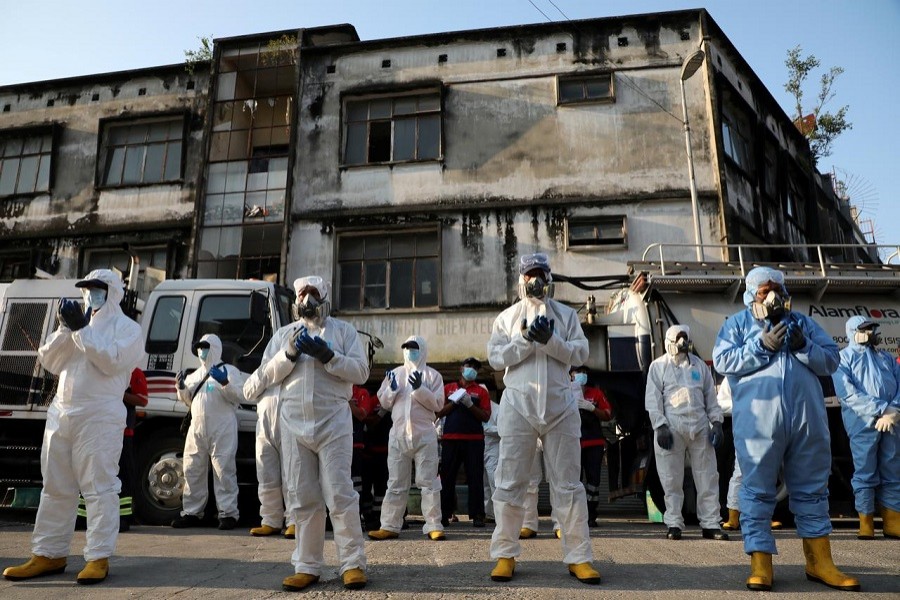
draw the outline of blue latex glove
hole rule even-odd
[[[674,444],[674,439],[668,425],[661,425],[656,431],[656,439],[658,446],[664,450],[671,450]]]
[[[287,345],[285,348],[285,352],[288,359],[292,361],[296,361],[301,353],[301,349],[300,338],[306,334],[307,330],[305,327],[301,326],[300,328],[294,331],[287,341]]]
[[[228,376],[226,368],[222,365],[218,365],[212,367],[209,372],[210,377],[220,384],[224,386],[228,384]]]
[[[398,389],[398,383],[395,375],[393,370],[388,369],[385,374],[389,380],[390,384],[390,390],[396,392]]]
[[[303,353],[307,354],[318,360],[326,365],[334,356],[334,352],[329,347],[327,342],[318,336],[310,337],[305,331],[298,339],[299,350]]]
[[[185,390],[185,385],[186,371],[182,370],[177,373],[175,380],[176,382],[176,387],[180,390]]]
[[[541,344],[547,344],[553,334],[555,325],[554,320],[549,320],[544,316],[538,316],[532,323],[529,329],[529,336],[532,340]]]
[[[715,449],[719,449],[723,445],[724,441],[724,434],[721,423],[716,422],[711,424],[711,429],[709,433],[709,439],[710,443]]]
[[[413,390],[417,390],[421,387],[422,383],[422,374],[418,371],[414,371],[408,378],[408,382],[411,386]]]

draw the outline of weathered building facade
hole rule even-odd
[[[414,332],[433,341],[430,361],[449,370],[465,355],[482,356],[494,315],[515,296],[520,253],[548,252],[555,272],[574,278],[619,274],[651,244],[695,242],[681,97],[683,84],[691,133],[701,238],[705,244],[783,243],[799,246],[758,258],[805,259],[803,244],[853,242],[859,235],[846,204],[837,200],[829,180],[816,172],[807,142],[705,10],[673,12],[362,41],[350,25],[276,32],[216,40],[213,60],[188,74],[183,65],[2,87],[0,97],[0,279],[30,276],[37,268],[59,276],[79,276],[98,266],[125,266],[121,243],[128,242],[156,277],[264,278],[284,283],[308,273],[331,279],[333,311],[386,343],[376,360],[387,364],[400,359],[399,342]],[[563,282],[556,287],[556,298],[581,307],[587,292]],[[700,49],[705,59],[696,72],[685,77],[684,61]],[[728,252],[709,247],[703,256],[720,261]],[[865,256],[833,256],[834,261],[866,260]],[[695,249],[684,246],[682,257],[691,260]],[[599,350],[591,366],[604,367]]]
[[[188,274],[188,255],[196,211],[196,191],[201,179],[209,68],[202,64],[189,75],[182,64],[173,66],[0,87],[0,253],[0,281],[33,276],[38,269],[57,277],[78,277],[95,268],[115,267],[127,273],[129,256],[122,246],[126,243],[141,260],[139,289],[147,293],[156,281]]]

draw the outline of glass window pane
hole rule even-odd
[[[416,257],[416,239],[414,235],[397,235],[391,237],[391,257]]]
[[[275,190],[266,192],[266,209],[268,214],[266,215],[265,220],[271,222],[273,221],[278,222],[282,221],[284,217],[285,204],[284,199],[284,190]]]
[[[580,80],[560,80],[559,85],[559,91],[560,101],[575,101],[583,99],[583,87]]]
[[[40,157],[36,155],[24,157],[20,163],[18,183],[16,189],[16,193],[29,193],[34,191],[35,184]]]
[[[226,131],[231,129],[231,124],[233,116],[233,102],[217,102],[213,109],[213,114],[212,131]]]
[[[227,163],[219,163],[217,164],[211,164],[208,169],[207,191],[210,193],[221,193],[225,191],[225,187]]]
[[[273,126],[289,126],[291,119],[290,110],[292,99],[290,96],[281,96],[275,99],[275,105],[273,119]]]
[[[589,79],[586,83],[587,98],[596,99],[609,97],[609,80],[604,78],[597,79]]]
[[[168,124],[167,140],[182,140],[184,132],[184,122],[183,118],[179,118],[172,120]]]
[[[282,189],[286,187],[288,159],[284,157],[282,158],[275,158],[269,160],[268,189]]]
[[[421,117],[418,120],[419,130],[418,135],[417,154],[417,158],[421,160],[439,158],[440,154],[440,115],[431,115],[433,116]]]
[[[140,144],[146,141],[148,133],[148,127],[145,125],[132,125],[128,127],[128,132],[126,140],[126,143],[133,144]]]
[[[394,115],[408,115],[416,112],[417,102],[417,96],[411,96],[398,98],[394,101]]]
[[[386,285],[387,263],[383,262],[377,263],[366,263],[364,268],[365,274],[364,301],[364,308],[382,308],[386,307]]]
[[[233,192],[244,191],[246,185],[247,171],[247,163],[243,161],[228,162],[225,188],[225,192]]]
[[[410,259],[406,260],[395,260],[391,262],[390,305],[393,308],[411,308],[413,305],[413,260]]]
[[[161,181],[163,176],[163,165],[165,150],[165,144],[153,144],[146,147],[146,156],[143,181],[146,183],[155,183]]]
[[[342,263],[339,268],[339,292],[338,305],[339,309],[348,310],[360,310],[361,262]]]
[[[237,76],[237,72],[230,72],[220,74],[217,81],[216,100],[229,100],[235,97],[235,85]]]
[[[420,307],[437,306],[438,302],[438,264],[436,259],[417,259],[415,268],[416,286],[415,306]]]
[[[244,193],[232,193],[224,195],[224,200],[222,218],[224,224],[239,224],[243,222],[244,208]]]
[[[391,152],[391,121],[377,121],[369,123],[368,158],[368,162],[385,162],[390,160]]]
[[[434,111],[440,109],[440,94],[430,94],[428,95],[419,96],[418,108],[420,112],[425,111]]]
[[[141,180],[141,171],[143,163],[145,146],[129,146],[126,151],[125,164],[122,179],[122,184],[128,184],[139,183]]]
[[[366,136],[367,126],[365,122],[360,122],[356,123],[350,123],[347,128],[347,135],[345,155],[344,160],[345,164],[363,164],[366,160]]]
[[[347,107],[347,121],[365,121],[368,117],[368,101],[363,101],[361,102],[348,102]]]
[[[436,232],[428,232],[426,233],[420,233],[416,235],[417,245],[416,255],[420,257],[423,256],[438,256],[439,242]]]
[[[51,158],[49,154],[46,154],[41,157],[36,186],[36,190],[41,191],[49,191],[49,181]]]
[[[394,140],[393,161],[410,160],[415,159],[416,129],[415,119],[402,119],[394,121]]]
[[[224,196],[223,194],[207,194],[204,205],[203,225],[220,225],[222,222],[222,216]]]
[[[247,192],[244,203],[244,217],[245,221],[251,221],[255,222],[261,220],[265,217],[265,209],[266,192]]]
[[[200,236],[200,247],[198,260],[213,260],[218,258],[218,252],[221,228],[202,228]]]
[[[109,128],[108,140],[110,145],[120,145],[126,142],[128,135],[128,126],[114,126]]]
[[[383,99],[377,99],[369,102],[369,119],[389,118],[391,116],[392,100],[388,98]]]
[[[50,153],[52,150],[52,137],[51,133],[46,135],[42,136],[42,151],[45,153]]]
[[[30,137],[25,139],[23,147],[23,154],[36,154],[40,152],[41,141],[41,137]]]
[[[156,122],[148,125],[148,134],[147,141],[150,142],[165,141],[168,134],[169,122]]]
[[[390,238],[386,236],[380,236],[378,237],[373,237],[365,238],[365,259],[369,260],[387,258],[389,246]]]
[[[181,159],[182,141],[170,142],[167,146],[167,152],[164,177],[166,181],[181,179]]]
[[[227,155],[230,136],[229,132],[215,132],[217,133],[212,133],[211,140],[209,161],[222,161],[227,160]]]
[[[20,159],[16,158],[8,158],[3,161],[2,170],[0,173],[0,195],[10,195],[14,193]]]
[[[247,190],[250,191],[265,190],[267,187],[268,173],[267,168],[261,171],[254,171],[253,163],[258,161],[251,161],[251,168],[247,178]],[[262,162],[268,163],[266,159],[256,159]]]
[[[104,178],[104,183],[108,185],[120,185],[122,170],[124,164],[125,152],[125,147],[117,147],[108,152],[108,157],[106,171]]]
[[[364,238],[344,236],[339,238],[338,247],[338,257],[340,261],[349,260],[360,260],[363,258],[364,242]]]
[[[219,257],[223,258],[238,257],[241,247],[242,227],[227,227],[221,229],[219,244]]]
[[[231,136],[229,142],[229,147],[228,160],[235,160],[244,159],[248,158],[248,153],[249,149],[248,145],[249,139],[249,130],[238,130],[231,132]]]

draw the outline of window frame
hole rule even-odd
[[[423,313],[434,312],[442,308],[442,234],[439,226],[433,227],[414,227],[393,231],[371,229],[359,230],[350,229],[337,232],[334,244],[334,267],[332,293],[332,312],[339,314],[356,314],[365,315],[383,313],[396,313],[400,312]],[[391,283],[392,269],[390,263],[394,261],[405,260],[411,257],[391,257],[389,247],[383,262],[387,263],[384,276],[385,284],[385,307],[366,307],[364,295],[366,290],[365,271],[366,262],[373,264],[382,259],[376,257],[366,260],[365,255],[360,259],[350,260],[342,260],[340,254],[342,241],[350,238],[365,239],[382,239],[421,234],[429,234],[433,236],[436,249],[434,254],[419,254],[417,250],[412,259],[433,259],[435,266],[434,277],[436,302],[432,305],[416,306],[416,279],[413,275],[412,288],[412,306],[391,306]],[[359,297],[355,308],[341,308],[342,290],[341,265],[355,262],[360,263],[360,280],[357,287]]]
[[[752,178],[756,170],[756,146],[759,137],[753,128],[753,122],[742,108],[733,101],[728,93],[721,105],[720,114],[722,146],[724,156],[731,164],[748,178]]]
[[[581,73],[558,75],[556,78],[556,94],[557,106],[585,105],[586,104],[610,104],[616,102],[615,71],[602,71],[604,72],[585,73]],[[587,84],[591,81],[601,80],[599,79],[608,79],[608,95],[603,97],[589,97],[587,89]],[[583,97],[579,99],[563,99],[562,94],[563,83],[582,82]]]
[[[174,111],[147,113],[125,117],[115,117],[100,119],[98,128],[97,143],[97,155],[95,173],[95,188],[102,190],[145,187],[163,185],[184,184],[185,177],[186,156],[188,152],[187,146],[189,138],[188,125],[190,121],[190,111]],[[146,140],[142,143],[126,143],[124,147],[141,147],[145,148],[141,165],[141,181],[137,182],[127,183],[120,181],[116,183],[106,183],[108,169],[109,133],[112,128],[167,122],[174,122],[179,119],[181,120],[180,156],[178,164],[178,177],[171,179],[164,179],[168,160],[162,162],[163,174],[163,179],[151,182],[144,181],[147,154],[146,148],[157,143]],[[166,139],[161,141],[166,147],[166,155],[169,145],[173,140]]]
[[[627,216],[623,214],[605,215],[590,215],[570,216],[566,218],[565,228],[566,250],[579,250],[628,249],[628,237]],[[603,242],[596,238],[594,242],[577,243],[573,243],[572,236],[572,227],[579,225],[591,225],[608,224],[610,223],[617,223],[621,225],[622,237],[611,240],[608,242]]]
[[[0,142],[18,139],[22,140],[22,148],[18,154],[19,163],[16,173],[16,180],[11,194],[0,194],[0,201],[18,197],[32,197],[52,194],[55,182],[55,167],[61,127],[57,122],[48,125],[12,128],[0,131]],[[35,175],[35,182],[30,191],[16,191],[21,173],[21,161],[23,156],[38,156],[38,165]],[[42,146],[40,152],[24,154],[25,144],[29,139],[42,138],[49,135],[50,139],[50,151],[44,152]],[[40,166],[44,156],[48,156],[49,160],[46,189],[37,189],[38,179],[40,172]],[[0,156],[0,172],[4,171],[2,162],[8,157]],[[4,146],[0,143],[0,155],[4,154]]]
[[[369,94],[344,94],[341,99],[341,132],[339,169],[348,169],[373,166],[408,164],[439,163],[444,161],[444,115],[445,111],[443,86],[436,86]],[[369,161],[369,153],[371,134],[371,122],[390,122],[390,160]],[[437,157],[418,158],[419,118],[437,116],[438,120],[437,137]],[[416,157],[394,160],[396,121],[412,121],[416,123],[415,138],[413,148]],[[391,102],[391,113],[389,117],[371,118],[370,112],[371,108],[367,108],[367,118],[363,120],[349,120],[350,105],[354,103],[369,103],[379,100]],[[362,122],[367,123],[364,150],[365,162],[348,162],[347,158],[350,139],[350,124]],[[399,99],[434,96],[437,100],[437,108],[428,110],[415,110],[411,113],[396,115],[394,103]]]

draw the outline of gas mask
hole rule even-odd
[[[683,336],[682,336],[673,341],[666,338],[665,347],[667,353],[671,356],[686,355],[692,351],[692,344],[690,340]]]
[[[292,306],[294,320],[298,320],[302,318],[313,320],[322,319],[327,316],[329,307],[327,302],[318,300],[311,294],[306,294],[301,302],[298,298]]]
[[[95,311],[99,310],[105,303],[107,298],[107,291],[103,289],[93,287],[86,290],[85,299],[90,308]]]
[[[477,372],[475,368],[469,367],[464,367],[462,371],[462,376],[464,380],[469,381],[474,381],[477,376]]]
[[[419,349],[412,348],[408,348],[403,350],[404,360],[413,364],[418,363],[421,353]]]
[[[587,383],[588,377],[586,373],[575,373],[573,381],[577,384],[584,387]]]
[[[782,296],[773,290],[769,292],[762,302],[754,301],[750,307],[753,317],[758,320],[768,320],[773,323],[778,323],[790,311],[791,301],[790,297],[782,298]]]
[[[876,327],[862,330],[856,330],[854,333],[854,342],[860,345],[874,347],[878,345],[881,341],[881,337]]]

